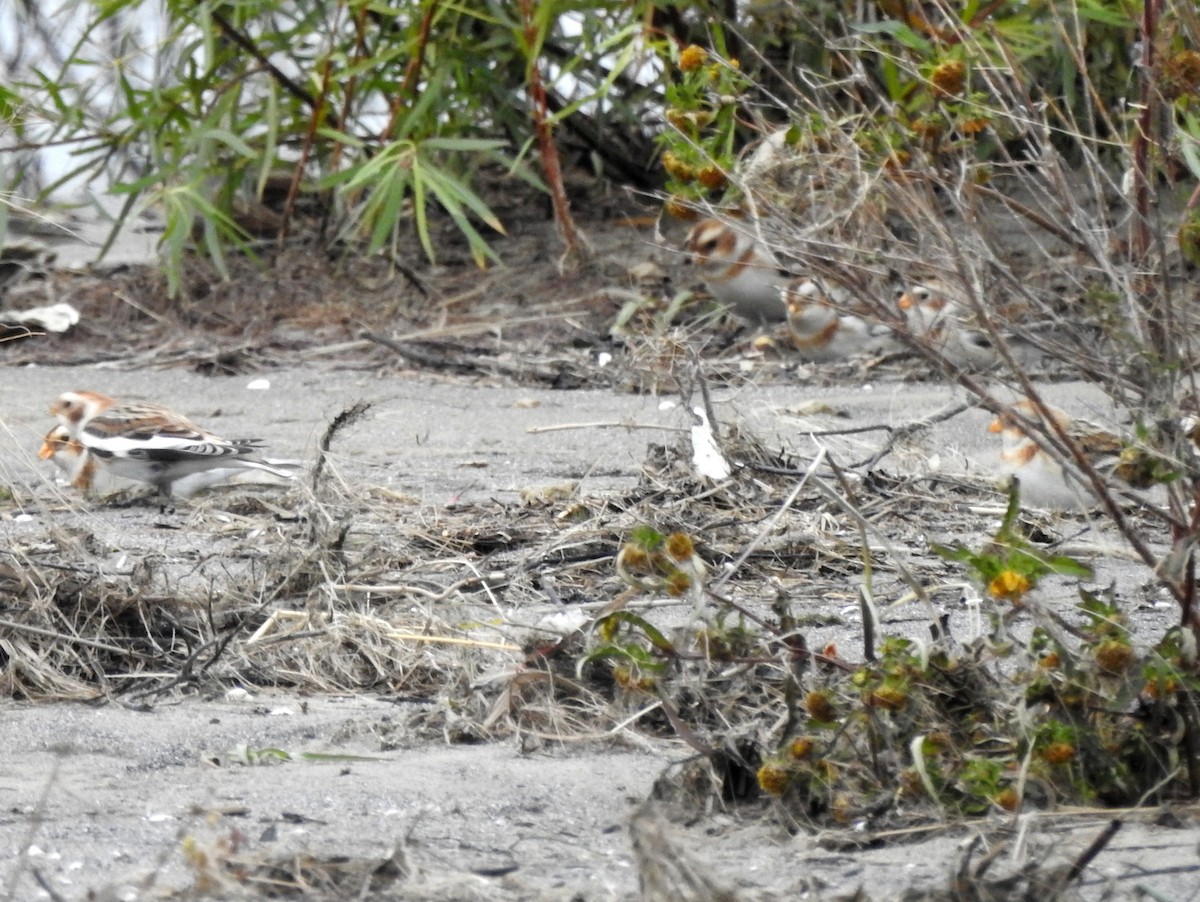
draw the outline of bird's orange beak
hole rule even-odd
[[[50,441],[44,441],[38,453],[38,458],[41,460],[46,460],[54,456],[57,450]]]
[[[988,426],[988,431],[991,433],[996,433],[1001,432],[1005,429],[1005,425],[999,417],[995,417]]]
[[[907,310],[914,306],[914,302],[910,294],[906,292],[900,296],[897,302],[899,309],[903,310]]]

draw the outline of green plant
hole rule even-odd
[[[948,560],[965,564],[991,597],[1010,601],[1017,605],[1035,587],[1041,578],[1051,573],[1079,578],[1092,577],[1091,568],[1066,555],[1047,555],[1038,550],[1023,536],[1019,528],[1020,502],[1018,488],[1014,485],[1009,490],[1006,509],[1000,525],[991,542],[978,553],[960,545],[952,547],[936,545],[931,550]]]
[[[391,6],[355,0],[329,0],[294,8],[266,0],[234,7],[217,2],[167,4],[161,40],[139,43],[142,0],[119,0],[85,10],[86,21],[77,41],[63,52],[55,70],[30,70],[4,88],[0,111],[10,136],[28,141],[32,110],[48,132],[45,143],[73,146],[74,165],[46,193],[70,181],[107,178],[126,199],[120,222],[140,206],[156,206],[166,218],[163,246],[172,292],[180,291],[183,256],[196,246],[223,272],[228,251],[251,252],[260,234],[281,238],[295,230],[302,211],[317,212],[325,240],[364,238],[363,252],[396,251],[399,237],[412,223],[425,254],[434,256],[430,217],[440,210],[460,229],[477,263],[497,258],[480,228],[502,232],[502,224],[472,184],[486,166],[540,184],[520,158],[528,141],[537,138],[548,188],[559,201],[564,196],[554,143],[556,126],[615,91],[636,56],[637,19],[621,4],[585,17],[574,3],[532,4],[502,0],[466,6],[433,2]],[[278,206],[257,213],[269,184],[280,186]],[[105,40],[112,32],[127,34],[125,46],[112,53]]]
[[[670,195],[669,208],[684,217],[692,200],[706,200],[726,187],[738,146],[737,112],[751,82],[739,71],[737,59],[728,59],[719,27],[713,33],[717,56],[712,56],[702,47],[692,44],[680,49],[669,43],[665,45],[675,75],[665,89],[665,117],[671,128],[660,135],[662,165],[668,177],[666,190]]]

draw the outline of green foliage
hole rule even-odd
[[[1020,507],[1019,491],[1015,483],[1009,489],[1008,503],[1001,524],[991,542],[978,553],[960,544],[953,547],[935,545],[932,550],[947,560],[965,564],[971,573],[993,597],[1018,601],[1036,586],[1040,578],[1050,573],[1079,578],[1090,578],[1093,574],[1091,568],[1066,555],[1048,555],[1035,548],[1021,533],[1019,521]]]
[[[662,162],[668,177],[666,190],[678,199],[705,199],[726,186],[728,172],[733,168],[737,146],[737,115],[741,103],[752,82],[739,70],[737,61],[711,57],[704,49],[692,44],[680,51],[668,44],[670,63],[677,75],[665,89],[665,116],[671,128],[661,134],[659,139],[664,148]],[[720,53],[724,46],[720,29],[714,28],[713,37]]]
[[[435,254],[429,226],[429,199],[436,199],[466,238],[477,264],[496,257],[467,214],[472,214],[497,232],[503,233],[503,226],[481,198],[464,183],[436,163],[442,153],[498,153],[504,144],[500,141],[464,138],[430,138],[422,142],[401,140],[390,143],[381,152],[321,181],[320,188],[341,188],[349,194],[365,196],[366,200],[351,219],[350,227],[370,235],[366,253],[375,253],[395,238],[398,227],[405,219],[406,206],[411,202],[418,237],[429,258],[434,260]]]
[[[649,525],[640,525],[631,532],[629,540],[621,546],[615,560],[617,573],[631,588],[640,591],[662,592],[676,596],[701,592],[707,569],[695,551],[694,541],[690,535],[680,532],[664,535]]]
[[[364,0],[328,0],[291,7],[267,0],[241,4],[169,2],[162,39],[137,46],[143,0],[111,0],[94,6],[79,38],[55,72],[30,72],[0,92],[0,113],[11,135],[23,135],[30,109],[49,125],[50,141],[72,143],[78,164],[61,180],[105,174],[128,199],[121,220],[142,204],[157,207],[167,219],[163,247],[172,292],[179,291],[183,256],[195,248],[210,257],[222,273],[228,251],[249,252],[260,231],[247,225],[245,210],[261,199],[270,180],[282,176],[290,185],[282,216],[269,233],[285,230],[300,208],[320,210],[326,239],[362,239],[362,252],[394,251],[402,231],[413,228],[427,256],[436,254],[431,217],[445,214],[464,237],[477,263],[497,259],[484,233],[502,234],[504,226],[472,183],[483,168],[537,182],[521,159],[532,135],[524,88],[531,66],[543,65],[572,89],[556,95],[551,127],[606,96],[636,60],[638,21],[624,4],[536,3],[532,42],[513,2],[388,4]],[[111,54],[105,42],[110,30],[130,34],[125,53]]]
[[[1174,161],[1200,180],[1200,59],[1188,19],[1167,17],[1149,39],[1158,64],[1140,75],[1129,53],[1141,9],[1134,0],[920,5],[884,0],[855,6],[824,0],[753,4],[482,0],[472,3],[318,0],[305,4],[169,0],[166,35],[139,48],[133,31],[118,52],[94,52],[142,12],[141,0],[110,0],[90,6],[91,16],[56,71],[29,71],[0,88],[0,117],[11,141],[33,140],[35,121],[48,130],[39,140],[73,147],[72,177],[107,173],[127,200],[122,218],[148,203],[166,216],[163,250],[173,291],[179,291],[185,257],[198,248],[223,272],[229,252],[253,253],[258,236],[241,214],[282,170],[289,187],[280,229],[303,207],[316,210],[322,235],[372,252],[394,252],[409,227],[429,258],[436,252],[434,217],[448,217],[480,264],[498,258],[488,239],[505,228],[477,184],[481,170],[534,177],[525,170],[535,138],[528,88],[538,72],[553,96],[545,123],[560,137],[585,121],[594,128],[591,154],[665,118],[660,137],[645,142],[646,164],[656,145],[677,207],[733,196],[726,182],[745,143],[786,122],[793,148],[859,161],[867,174],[903,174],[935,188],[987,182],[992,167],[1013,162],[1013,139],[1041,141],[1041,109],[1051,142],[1069,155],[1108,154],[1124,167],[1143,132],[1124,104],[1141,89],[1180,140],[1150,147],[1146,177],[1170,173]],[[878,658],[857,664],[808,653],[789,613],[778,625],[749,621],[729,605],[676,638],[644,613],[616,610],[597,620],[573,662],[578,678],[603,674],[598,691],[655,692],[675,729],[756,736],[761,789],[804,815],[846,822],[881,795],[965,814],[1017,809],[1033,780],[1061,799],[1129,804],[1200,785],[1195,756],[1178,737],[1196,735],[1197,667],[1191,632],[1172,631],[1153,650],[1135,645],[1115,594],[1080,591],[1080,628],[1021,604],[991,618],[992,632],[964,649],[892,636],[881,641]],[[964,567],[993,599],[1021,602],[1049,574],[1087,579],[1092,570],[1069,556],[1043,553],[1021,533],[1014,489],[998,531],[982,549],[938,546],[937,554]],[[696,618],[706,602],[704,566],[691,535],[641,526],[620,546],[614,565],[629,594],[691,596]],[[1122,284],[1090,285],[1078,306],[1108,336],[1121,329],[1143,357],[1152,357]],[[688,298],[681,292],[656,316],[634,300],[618,316],[618,331],[640,317],[663,332]],[[1176,236],[1185,257],[1200,261],[1200,215],[1193,209]],[[1148,484],[1176,480],[1166,457],[1146,460]],[[1023,648],[1007,631],[1013,619],[1038,617]],[[248,749],[247,761],[272,761],[286,753]],[[1189,557],[1196,543],[1180,528],[1178,541]],[[652,53],[660,68],[640,65]]]
[[[195,245],[220,265],[228,247],[246,252],[255,236],[241,223],[239,207],[261,197],[270,178],[284,170],[292,185],[281,229],[304,199],[315,203],[336,228],[322,230],[327,239],[362,236],[366,253],[390,249],[411,222],[427,255],[435,253],[429,217],[442,210],[462,233],[477,263],[497,259],[485,236],[503,226],[473,184],[481,167],[501,168],[538,183],[524,165],[535,136],[527,90],[531,73],[539,70],[550,95],[548,125],[558,134],[586,134],[589,153],[630,174],[652,166],[653,140],[647,121],[668,120],[657,140],[675,209],[722,193],[738,151],[786,111],[818,114],[814,133],[859,116],[858,135],[878,166],[908,162],[914,152],[995,159],[1023,126],[1011,113],[1025,103],[1046,104],[1060,141],[1074,134],[1123,137],[1129,127],[1123,108],[1134,73],[1129,47],[1140,4],[1103,0],[926,8],[884,0],[852,8],[827,0],[741,6],[735,20],[724,3],[677,4],[499,0],[460,4],[326,0],[289,7],[270,0],[235,4],[171,0],[162,38],[138,30],[144,0],[95,1],[59,68],[21,73],[0,91],[0,116],[12,137],[24,140],[33,113],[47,142],[70,146],[77,164],[62,180],[108,174],[134,205],[158,204],[168,219],[164,250],[176,291],[183,254]],[[1155,37],[1160,91],[1192,142],[1179,149],[1195,172],[1200,63],[1184,23],[1168,20]],[[1200,245],[1190,233],[1179,236],[1185,251]],[[108,46],[113,33],[123,36],[117,53]],[[797,73],[802,80],[781,83],[781,73]]]
[[[673,644],[650,621],[629,612],[618,611],[598,621],[595,625],[595,634],[601,640],[579,660],[579,669],[601,662],[607,662],[617,685],[625,689],[648,691],[653,688],[655,682],[666,670],[667,662],[677,654]]]
[[[610,329],[610,336],[617,341],[623,341],[639,335],[666,335],[672,327],[676,325],[681,314],[696,297],[692,291],[680,291],[675,293],[664,303],[657,298],[641,295],[626,301],[618,312]]]
[[[942,814],[977,816],[1048,802],[1122,805],[1185,794],[1195,761],[1185,757],[1183,724],[1194,723],[1200,672],[1183,632],[1175,630],[1153,651],[1134,649],[1119,599],[1111,591],[1079,593],[1084,622],[1071,642],[1063,641],[1056,617],[1044,618],[1034,606],[1015,608],[1014,615],[1035,618],[1027,643],[1010,641],[1011,618],[993,617],[991,633],[966,645],[929,643],[895,635],[882,638],[876,659],[851,668],[835,656],[806,667],[777,667],[779,649],[796,650],[768,623],[727,622],[733,609],[723,606],[700,627],[670,635],[653,623],[651,614],[619,611],[599,619],[577,659],[575,673],[612,693],[614,703],[631,693],[651,693],[669,715],[666,725],[694,745],[699,736],[755,733],[767,724],[787,725],[758,751],[757,787],[797,817],[820,823],[850,824],[886,798],[912,812],[928,806]],[[649,552],[666,547],[667,536],[644,526],[632,532],[630,543]]]
[[[678,209],[707,195],[695,177],[704,164],[728,172],[731,156],[742,144],[772,128],[784,107],[793,122],[814,113],[813,133],[844,127],[846,117],[855,118],[856,139],[880,167],[927,162],[937,169],[964,160],[977,164],[1010,163],[1013,144],[1030,139],[1032,107],[1045,110],[1051,140],[1073,159],[1089,141],[1111,159],[1113,138],[1119,144],[1135,134],[1127,105],[1137,73],[1129,50],[1140,21],[1140,3],[1062,0],[1035,4],[979,4],[927,7],[884,0],[849,10],[842,4],[814,0],[800,4],[752,4],[736,23],[705,4],[709,60],[702,68],[675,67],[681,53],[669,43],[659,50],[672,79],[665,96],[671,130],[663,134],[663,162]],[[1163,65],[1156,73],[1161,91],[1181,123],[1200,98],[1200,59],[1188,45],[1188,19],[1167,20],[1154,40]],[[991,176],[985,165],[973,177],[984,182]],[[800,73],[780,85],[779,73]],[[726,83],[715,85],[722,70]],[[764,93],[772,102],[757,104]]]

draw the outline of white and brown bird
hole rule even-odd
[[[802,359],[815,362],[824,362],[842,359],[861,352],[879,353],[901,347],[888,327],[847,312],[851,307],[844,298],[840,300],[816,278],[803,276],[790,281],[781,292],[786,313],[789,339]]]
[[[86,390],[62,393],[49,408],[50,415],[56,416],[70,439],[77,439],[80,432],[88,421],[102,412],[114,406],[116,402],[102,394]]]
[[[785,311],[780,302],[781,292],[792,278],[780,266],[774,255],[753,237],[749,226],[740,227],[736,224],[715,219],[703,219],[693,227],[685,242],[690,261],[697,267],[708,291],[717,301],[730,307],[738,314],[753,321],[779,321],[785,319]]]
[[[989,432],[1001,434],[1000,473],[1018,478],[1021,498],[1028,506],[1050,510],[1079,510],[1093,506],[1097,502],[1090,484],[1070,463],[1065,467],[1046,448],[1050,443],[1027,424],[1044,424],[1048,422],[1031,400],[1023,399],[990,421]],[[1097,425],[1074,417],[1057,408],[1047,407],[1050,419],[1077,444],[1091,465],[1103,474],[1110,475],[1118,470],[1127,446],[1119,437]]]
[[[38,453],[39,459],[52,461],[64,474],[69,484],[78,489],[86,491],[93,487],[95,472],[95,464],[82,444],[77,440],[72,438],[67,428],[60,422],[45,435]]]
[[[262,441],[255,439],[227,440],[203,429],[177,413],[156,405],[136,403],[124,404],[95,391],[64,392],[51,406],[50,413],[58,417],[65,436],[53,429],[50,434],[65,440],[67,449],[72,453],[79,447],[85,460],[83,468],[99,466],[116,476],[152,484],[164,498],[171,495],[176,483],[198,474],[221,470],[257,470],[285,480],[294,479],[294,472],[255,458]]]
[[[1000,361],[1000,357],[987,334],[970,326],[971,316],[966,304],[938,279],[911,285],[899,293],[897,304],[904,315],[909,332],[915,337],[927,340],[933,348],[955,366],[976,370],[988,369]]]

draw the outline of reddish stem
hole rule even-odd
[[[422,68],[426,49],[429,43],[433,17],[441,0],[429,0],[422,18],[419,28],[416,50],[408,62],[400,91],[392,105],[391,116],[384,134],[387,139],[392,136],[401,112],[405,108],[406,102],[411,103],[415,95],[417,79]]]
[[[521,0],[520,6],[528,57],[527,80],[531,102],[531,110],[541,163],[551,198],[556,223],[565,246],[564,260],[576,259],[584,249],[580,234],[571,214],[569,201],[563,180],[560,160],[548,116],[548,103],[535,49],[538,42],[538,31],[534,16],[534,0]]]
[[[317,132],[324,117],[331,78],[332,64],[331,59],[327,57],[322,66],[320,93],[312,110],[300,156],[294,168],[282,214],[282,220],[277,237],[281,245],[287,236],[295,202],[316,138]]]
[[[1143,260],[1150,246],[1149,219],[1150,196],[1149,189],[1149,154],[1153,136],[1155,115],[1157,108],[1154,95],[1154,41],[1157,19],[1161,0],[1145,0],[1143,7],[1141,30],[1142,58],[1140,64],[1141,72],[1139,93],[1141,108],[1133,144],[1135,217],[1133,225],[1132,248],[1135,263]]]

